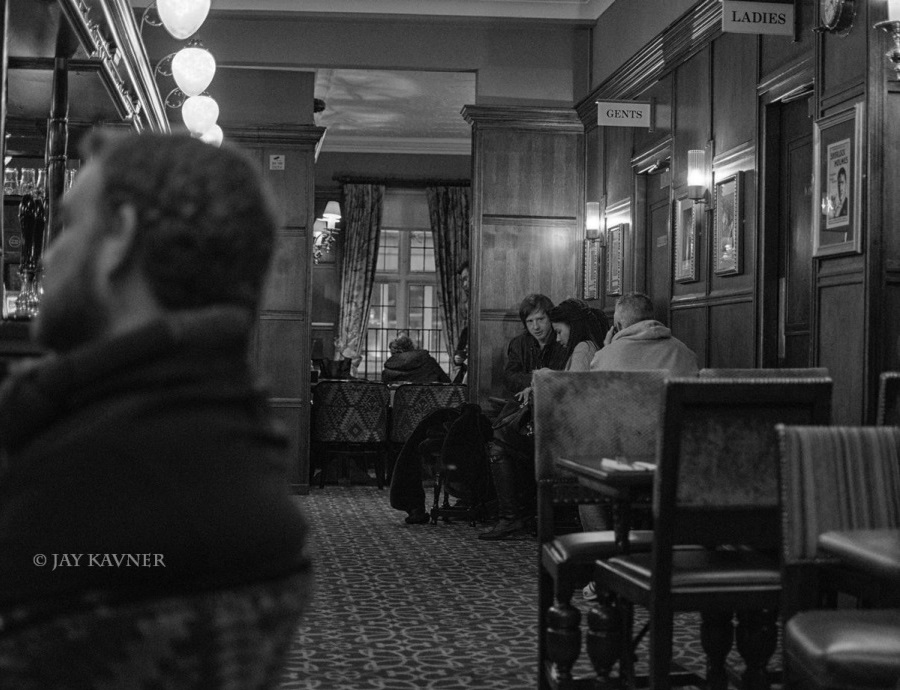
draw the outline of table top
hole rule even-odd
[[[646,491],[652,487],[655,474],[655,465],[647,461],[635,461],[631,463],[620,460],[615,460],[594,455],[558,457],[554,461],[558,468],[574,474],[581,485],[607,495],[616,496],[634,491]]]

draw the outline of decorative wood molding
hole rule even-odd
[[[596,126],[596,100],[633,98],[666,73],[721,35],[721,21],[722,5],[720,0],[701,0],[697,5],[647,44],[580,102],[576,106],[576,110],[585,127]]]
[[[314,147],[324,134],[325,128],[312,125],[280,124],[275,124],[264,126],[226,126],[222,128],[227,139],[244,144],[255,144],[292,145]]]
[[[518,129],[550,130],[568,133],[583,133],[583,126],[574,109],[562,108],[515,106],[489,106],[465,105],[460,113],[470,125],[487,128]]]
[[[521,323],[518,313],[502,309],[481,309],[479,321],[498,322],[512,322]]]
[[[758,97],[768,96],[768,101],[775,101],[785,99],[789,99],[797,93],[804,92],[813,85],[813,59],[811,55],[807,55],[798,60],[781,66],[776,70],[762,78],[757,88]]]
[[[653,172],[663,167],[668,167],[671,161],[672,153],[672,138],[667,138],[648,149],[639,153],[632,158],[631,164],[635,174],[641,174]]]
[[[503,226],[534,227],[551,227],[570,228],[574,226],[577,221],[576,217],[568,216],[547,217],[535,216],[524,216],[502,215],[482,214],[482,225]]]
[[[756,142],[753,140],[749,140],[729,150],[717,155],[713,157],[713,172],[721,172],[727,168],[740,166],[742,170],[746,170],[755,168],[756,151]]]
[[[268,320],[289,321],[306,322],[308,318],[306,311],[283,311],[267,310],[260,312],[259,319],[263,321]]]

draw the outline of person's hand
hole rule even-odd
[[[460,366],[461,365],[465,362],[465,358],[461,355],[454,355],[453,361],[456,366]]]
[[[515,398],[521,403],[527,402],[531,394],[532,389],[530,386],[515,394]]]
[[[614,326],[608,330],[604,339],[604,346],[609,345],[611,342],[614,336],[619,330],[618,328]]]

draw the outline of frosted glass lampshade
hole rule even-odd
[[[219,115],[219,108],[215,100],[208,96],[199,95],[187,98],[182,106],[182,115],[184,122],[191,134],[198,137],[215,125]]]
[[[688,150],[688,169],[687,184],[690,186],[705,186],[706,182],[705,161],[705,150]]]
[[[157,0],[157,11],[166,30],[176,39],[183,40],[196,33],[207,17],[210,7],[210,0]]]
[[[332,200],[327,202],[325,209],[322,215],[322,219],[326,221],[326,226],[331,229],[334,229],[337,223],[341,218],[341,211],[339,203],[336,201]]]
[[[212,54],[198,42],[192,42],[190,45],[178,51],[172,59],[172,75],[180,90],[187,96],[195,96],[201,94],[210,84],[215,74],[216,68],[216,61]]]
[[[218,147],[221,145],[224,136],[223,131],[218,124],[215,124],[200,135],[199,139],[205,143]]]

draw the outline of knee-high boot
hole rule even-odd
[[[490,468],[497,494],[499,519],[497,523],[489,530],[479,534],[477,538],[485,540],[499,540],[512,538],[522,532],[525,525],[523,517],[524,512],[520,497],[519,479],[518,475],[520,471],[519,463],[505,449],[493,442],[490,449]]]

